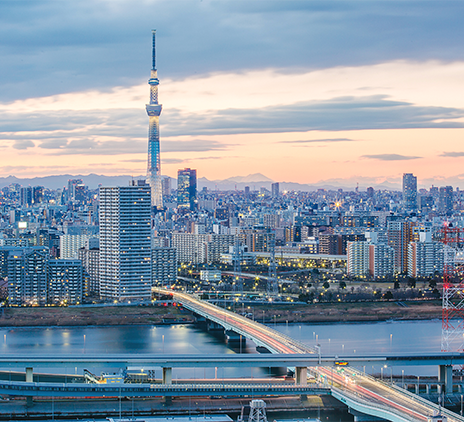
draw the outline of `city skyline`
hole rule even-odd
[[[428,3],[404,2],[269,2],[250,5],[244,2],[182,2],[182,9],[166,2],[148,2],[135,7],[126,1],[70,4],[43,1],[35,3],[3,3],[0,7],[3,22],[2,61],[0,143],[3,159],[0,176],[39,176],[64,173],[145,174],[147,128],[145,111],[150,44],[147,32],[156,27],[159,39],[158,60],[162,78],[163,118],[161,124],[163,173],[174,178],[179,168],[190,167],[212,180],[259,172],[276,181],[291,181],[301,183],[329,183],[336,178],[375,185],[385,180],[399,182],[403,173],[414,173],[420,186],[435,185],[464,187],[462,172],[464,109],[459,93],[463,87],[464,58],[459,46],[463,30],[459,21],[464,5],[456,2]]]

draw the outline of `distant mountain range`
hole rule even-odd
[[[132,179],[145,178],[141,176],[134,177],[126,175],[118,176],[109,176],[93,174],[85,175],[72,175],[66,174],[64,175],[56,175],[31,178],[19,178],[10,175],[9,177],[0,178],[0,187],[8,186],[13,183],[17,183],[23,186],[43,186],[52,189],[57,189],[67,187],[69,179],[82,179],[84,183],[92,189],[96,189],[100,184],[104,186],[127,186]]]
[[[31,178],[19,178],[12,176],[0,178],[0,188],[15,183],[25,186],[43,186],[52,189],[56,189],[66,187],[69,179],[82,179],[84,183],[92,189],[96,189],[99,185],[106,186],[127,186],[131,180],[143,179],[145,176],[131,176],[127,175],[115,176],[110,176],[93,174],[85,175],[73,175],[65,174]],[[301,191],[313,191],[319,189],[333,190],[342,189],[346,191],[353,191],[356,187],[359,180],[359,190],[364,190],[371,185],[375,189],[401,190],[400,182],[382,181],[362,177],[355,179],[332,179],[312,184],[303,184],[291,182],[280,182],[280,191],[290,190]],[[256,173],[245,176],[238,176],[232,177],[222,180],[212,180],[202,177],[198,179],[198,189],[205,187],[212,190],[243,190],[245,186],[249,186],[251,190],[258,190],[262,187],[270,190],[273,180],[260,173]],[[176,184],[175,179],[172,179],[172,187],[175,188]]]

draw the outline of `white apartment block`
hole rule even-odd
[[[60,236],[60,259],[78,259],[78,252],[80,248],[86,247],[91,236],[87,234],[77,235],[67,234]]]
[[[348,242],[347,247],[347,275],[354,277],[364,277],[368,274],[369,270],[369,243],[362,241],[357,241],[353,242]]]
[[[443,244],[439,242],[427,241],[422,242],[411,242],[408,246],[408,275],[412,277],[430,277],[437,273],[442,275],[443,271],[444,261]]]
[[[100,187],[100,210],[99,214],[100,228],[100,295],[103,299],[120,301],[143,300],[151,300],[151,192],[149,186],[129,186],[125,187]]]

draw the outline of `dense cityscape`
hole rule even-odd
[[[204,290],[215,289],[238,293],[245,290],[226,274],[221,282],[221,267],[233,272],[236,261],[261,273],[269,266],[272,255],[280,272],[287,264],[314,270],[299,278],[300,285],[310,285],[317,268],[322,269],[329,281],[354,280],[358,279],[388,281],[426,279],[435,287],[443,272],[443,254],[442,231],[445,223],[462,226],[462,193],[449,186],[418,190],[416,176],[406,173],[403,178],[403,192],[368,189],[364,193],[356,189],[350,191],[280,192],[278,182],[254,192],[248,186],[242,191],[211,191],[205,188],[197,190],[196,169],[180,169],[175,190],[171,178],[165,177],[162,181],[164,207],[151,214],[150,187],[142,180],[133,181],[125,187],[90,189],[79,179],[71,179],[63,189],[53,190],[38,186],[10,185],[2,189],[1,255],[3,288],[3,300],[9,305],[76,304],[95,301],[151,301],[151,286],[175,285],[178,273],[186,274],[203,269]],[[269,293],[265,282],[257,292],[265,296]]]
[[[25,42],[36,64],[29,68],[23,57],[16,63],[17,44],[1,50],[15,70],[6,77],[8,92],[0,104],[0,148],[3,163],[0,181],[0,420],[91,420],[132,422],[202,422],[268,422],[266,408],[277,422],[365,421],[464,422],[464,198],[460,173],[462,117],[459,101],[444,93],[459,85],[462,73],[454,56],[441,56],[432,45],[442,32],[463,27],[454,21],[462,5],[447,1],[445,18],[432,2],[417,10],[415,2],[380,2],[378,7],[362,2],[275,2],[250,5],[245,2],[145,2],[139,6],[127,1],[68,6],[43,0],[34,4],[0,7],[13,20],[26,15],[36,23],[38,17],[66,13]],[[122,25],[100,26],[107,17],[124,22],[133,18],[138,32],[154,21],[161,25],[162,64],[181,60],[165,74],[166,91],[160,91],[157,63],[157,30],[151,30],[150,68],[147,88],[137,70],[118,76],[122,66],[135,66],[140,39]],[[379,61],[378,48],[392,42],[392,51],[406,49],[409,62],[400,53]],[[426,23],[395,40],[409,15]],[[59,59],[49,60],[36,42],[60,49]],[[414,31],[426,33],[429,41],[415,44],[409,41]],[[105,75],[90,75],[100,58],[106,63]],[[429,46],[428,56],[414,62],[420,43]],[[76,34],[70,25],[82,12],[84,25]],[[25,68],[34,70],[35,82],[20,78]],[[437,29],[430,17],[454,22]],[[103,48],[93,48],[93,37],[105,39]],[[354,45],[362,39],[363,53],[356,57]],[[305,34],[323,20],[325,29]],[[367,48],[378,31],[384,38]],[[139,118],[146,95],[144,122]],[[338,53],[326,48],[337,44]]]

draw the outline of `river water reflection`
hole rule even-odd
[[[230,348],[224,340],[213,336],[192,325],[148,326],[73,327],[30,328],[0,329],[0,351],[1,355],[15,354],[46,355],[69,354],[87,354],[98,355],[124,353],[131,354],[147,353],[158,354],[196,354],[204,356],[211,354],[239,353],[238,347]],[[310,346],[321,344],[322,354],[343,356],[350,355],[386,355],[420,353],[440,353],[441,320],[428,321],[368,323],[354,324],[284,325],[275,325],[276,329]],[[242,370],[231,368],[183,370],[173,371],[173,377],[184,378],[247,376],[259,377],[269,375],[266,369]],[[411,367],[404,371],[413,375],[437,374],[437,369],[433,367],[427,368]],[[256,353],[253,343],[248,341],[242,352]],[[365,368],[366,372],[378,372],[380,368]],[[97,373],[105,368],[89,368]],[[393,369],[393,374],[401,372],[401,368]]]

